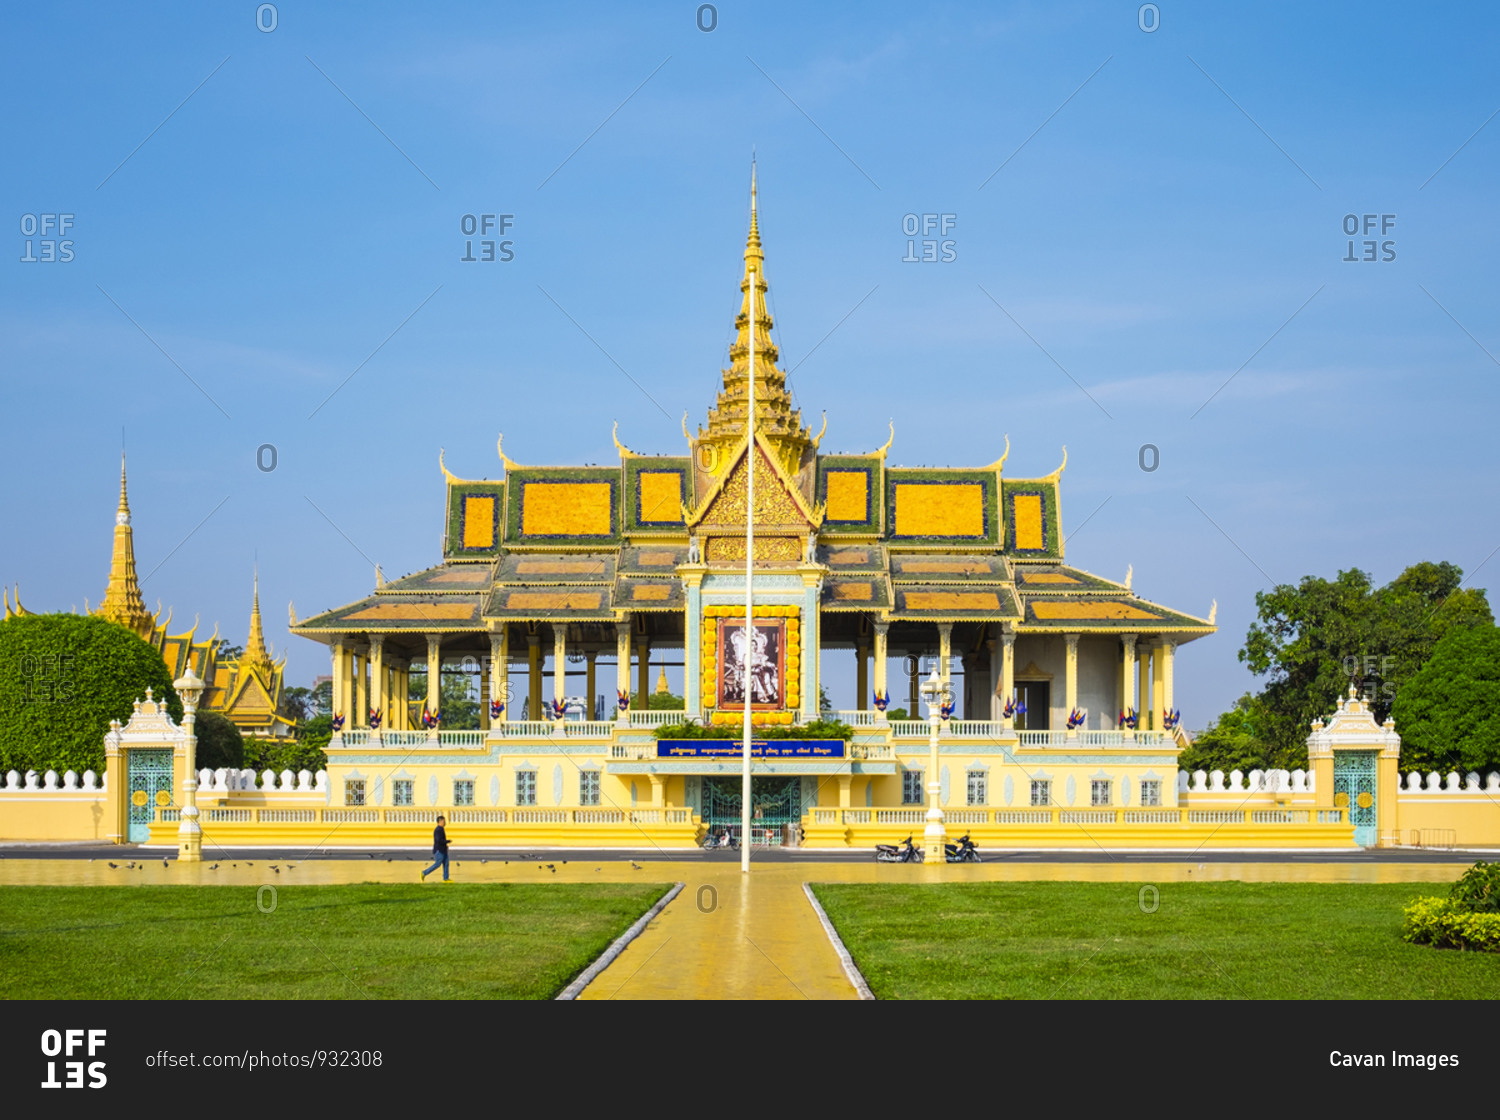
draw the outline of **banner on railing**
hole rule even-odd
[[[752,757],[771,759],[842,759],[846,757],[847,742],[843,740],[787,740],[751,741]],[[706,758],[725,759],[742,757],[743,742],[732,740],[686,740],[658,739],[657,744],[657,758]]]

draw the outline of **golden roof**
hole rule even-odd
[[[117,511],[112,556],[107,588],[103,599],[93,614],[124,626],[144,639],[150,639],[157,621],[144,604],[137,575],[127,494],[125,457],[122,451],[119,505]]]

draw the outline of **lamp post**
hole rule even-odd
[[[946,862],[946,834],[943,810],[940,803],[941,785],[939,767],[939,733],[942,721],[941,708],[947,692],[936,668],[920,688],[923,701],[928,707],[929,743],[929,759],[927,781],[929,806],[924,833],[924,864],[941,864]]]
[[[198,787],[196,765],[195,710],[206,684],[189,666],[182,677],[173,683],[184,705],[183,727],[186,733],[186,775],[183,786],[185,804],[181,807],[178,839],[179,849],[178,862],[201,862],[202,834],[198,819],[199,813],[196,804],[196,791]]]

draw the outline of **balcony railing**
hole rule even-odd
[[[629,720],[629,725],[633,727],[658,727],[687,721],[688,714],[684,711],[674,710],[638,711],[632,710],[628,712]]]
[[[831,717],[852,727],[871,727],[875,726],[882,713],[866,710],[841,710],[830,713]]]
[[[1121,807],[1043,807],[1016,809],[1003,808],[960,807],[945,809],[946,825],[1075,825],[1092,826],[1171,825],[1346,825],[1344,810],[1191,809],[1176,807],[1125,808]],[[918,826],[926,823],[927,808],[895,809],[812,808],[809,812],[814,825],[869,825]]]

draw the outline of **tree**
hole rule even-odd
[[[1352,682],[1370,702],[1377,721],[1386,718],[1401,687],[1417,673],[1445,633],[1494,625],[1484,590],[1462,588],[1462,571],[1452,564],[1424,562],[1411,566],[1384,588],[1374,589],[1369,575],[1357,569],[1340,572],[1334,581],[1308,575],[1297,586],[1285,585],[1256,595],[1258,621],[1252,624],[1238,658],[1268,682],[1257,698],[1262,706],[1251,723],[1263,764],[1286,769],[1306,765],[1306,738],[1311,720],[1327,716]]]
[[[1486,772],[1500,768],[1500,628],[1493,626],[1452,627],[1436,645],[1429,660],[1400,688],[1394,707],[1394,716],[1401,739],[1401,769],[1408,772]]]
[[[1223,714],[1195,737],[1191,746],[1179,754],[1178,767],[1187,772],[1218,769],[1227,773],[1237,769],[1247,773],[1254,769],[1268,769],[1272,765],[1258,725],[1266,720],[1266,711],[1262,699],[1247,692],[1236,703],[1234,708]]]
[[[280,714],[298,723],[302,723],[315,712],[315,704],[313,690],[301,687],[292,687],[283,689],[280,705]]]
[[[216,656],[220,661],[238,660],[244,656],[244,645],[223,643],[217,647]]]
[[[98,617],[67,614],[24,615],[0,622],[0,771],[104,771],[104,738],[111,720],[129,721],[134,704],[150,688],[174,720],[181,721],[182,707],[160,654],[128,629]]]
[[[332,680],[324,680],[316,685],[311,691],[311,700],[312,706],[307,718],[321,715],[332,716]]]
[[[441,674],[440,697],[441,728],[449,730],[478,729],[479,725],[479,711],[478,692],[469,674],[451,671]],[[418,713],[427,700],[427,675],[425,670],[413,669],[409,681],[409,700],[416,703]]]
[[[244,767],[244,737],[237,727],[224,715],[211,709],[198,709],[195,715],[195,768],[212,770]]]

